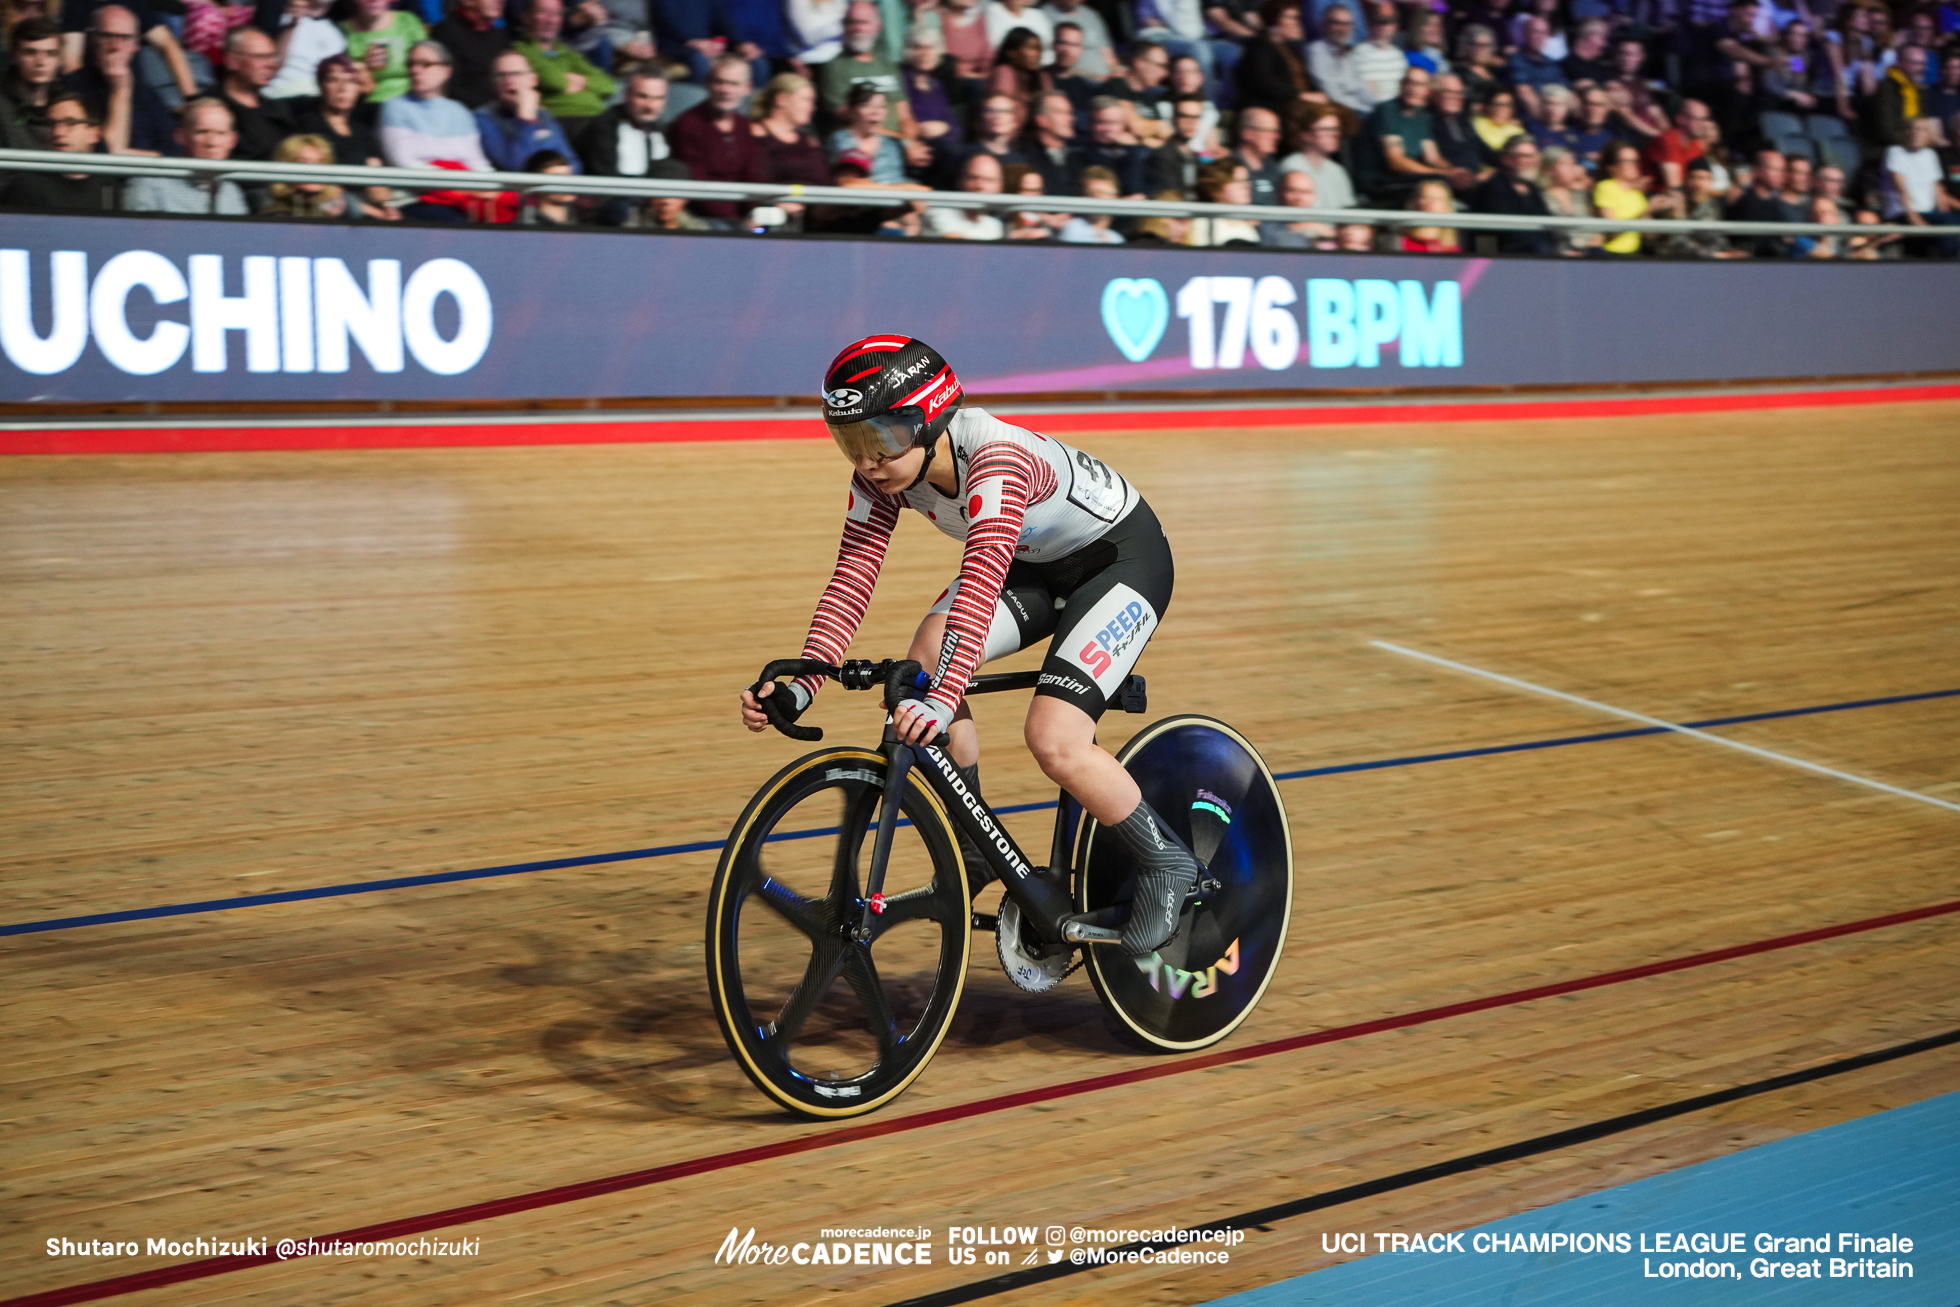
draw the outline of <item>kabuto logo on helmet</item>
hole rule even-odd
[[[843,349],[831,363],[824,376],[824,416],[841,448],[852,459],[892,457],[920,444],[930,449],[945,431],[962,398],[962,388],[951,367],[929,346],[908,336],[870,336]]]
[[[957,382],[952,377],[949,366],[918,391],[901,401],[901,405],[914,404],[923,408],[926,415],[930,418],[960,393]]]

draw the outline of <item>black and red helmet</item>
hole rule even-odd
[[[933,446],[960,405],[963,393],[957,375],[938,353],[922,342],[896,334],[866,337],[844,348],[827,369],[824,382],[824,418],[840,448],[854,461],[896,456],[917,445]]]

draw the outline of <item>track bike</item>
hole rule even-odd
[[[1275,974],[1291,915],[1293,868],[1286,814],[1270,770],[1245,738],[1223,721],[1187,713],[1148,725],[1117,754],[1171,837],[1192,853],[1201,868],[1172,939],[1148,957],[1132,958],[1116,945],[1135,890],[1129,855],[1064,791],[1059,794],[1048,863],[1035,866],[947,755],[945,734],[925,746],[899,743],[889,713],[902,699],[921,697],[929,682],[916,660],[771,661],[757,683],[818,674],[856,691],[883,688],[887,724],[878,748],[825,748],[792,762],[763,785],[735,822],[712,883],[707,924],[708,979],[715,1013],[729,1048],[750,1080],[777,1105],[813,1119],[856,1117],[889,1104],[921,1074],[953,1023],[977,931],[991,932],[1007,977],[1024,992],[1044,993],[1081,965],[1127,1041],[1155,1051],[1195,1051],[1224,1039],[1249,1015]],[[955,830],[964,830],[1005,886],[997,915],[975,912]],[[975,677],[968,695],[1036,687],[1038,670]],[[776,729],[799,740],[820,741],[823,731],[790,722],[771,706],[786,685],[760,702]],[[1146,682],[1132,675],[1115,699],[1127,712],[1147,712]]]

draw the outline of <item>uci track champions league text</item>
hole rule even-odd
[[[1322,1253],[1499,1256],[1567,1255],[1599,1260],[1599,1270],[1635,1272],[1640,1280],[1827,1280],[1846,1281],[1909,1280],[1915,1277],[1913,1264],[1904,1258],[1914,1250],[1914,1238],[1895,1232],[1822,1231],[1807,1234],[1760,1231],[1643,1231],[1478,1231],[1470,1233],[1323,1232],[1319,1243]]]
[[[37,263],[27,250],[0,248],[0,350],[21,372],[54,376],[75,366],[91,339],[104,359],[126,375],[151,376],[188,362],[197,373],[224,373],[231,367],[230,334],[242,336],[244,370],[251,373],[345,373],[356,350],[375,373],[401,373],[410,359],[428,373],[452,377],[474,368],[490,345],[493,328],[492,300],[483,279],[469,264],[454,258],[434,258],[406,271],[400,259],[369,259],[359,273],[338,257],[188,255],[183,265],[153,250],[125,250],[92,269],[84,251],[56,250]]]

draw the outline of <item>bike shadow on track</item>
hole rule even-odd
[[[1131,1054],[1137,1051],[1118,1038],[1115,1024],[1098,1000],[1085,975],[1075,974],[1052,991],[1037,995],[1021,992],[1001,973],[989,940],[976,939],[975,955],[961,1001],[940,1056],[952,1048],[977,1049],[1022,1047],[1032,1052]],[[985,957],[980,954],[982,943],[988,947]]]
[[[751,1088],[726,1049],[707,992],[697,945],[574,950],[560,940],[536,935],[526,938],[535,960],[501,968],[501,979],[516,986],[568,990],[587,1011],[551,1022],[538,1037],[538,1051],[558,1074],[610,1097],[659,1114],[733,1121],[782,1119]],[[1046,995],[1019,992],[998,969],[989,938],[978,936],[960,1004],[928,1079],[968,1056],[1035,1054],[1135,1055],[1120,1038],[1084,976],[1077,975]],[[850,1039],[862,1021],[842,982],[833,987],[811,1020],[811,1042]],[[900,997],[898,1007],[923,1007],[924,993]]]
[[[702,975],[700,945],[649,943],[623,948],[581,948],[549,936],[533,934],[524,938],[534,960],[501,968],[500,980],[517,987],[560,991],[555,999],[543,1004],[562,1014],[537,1036],[538,1053],[557,1074],[611,1098],[657,1114],[750,1120],[778,1115],[762,1108],[728,1053],[713,1014]],[[568,1006],[579,1010],[562,1016]]]

